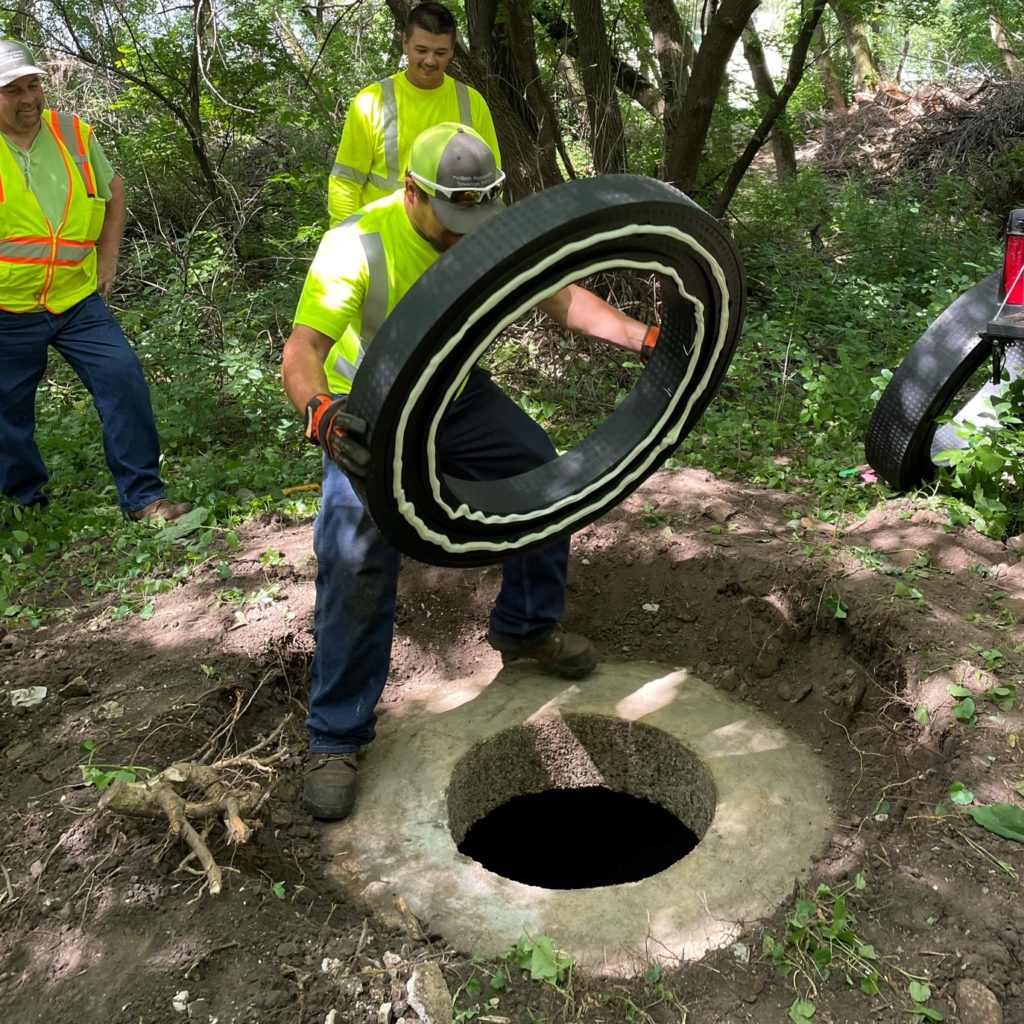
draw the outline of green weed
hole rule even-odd
[[[115,782],[135,782],[152,775],[153,769],[143,766],[106,764],[95,761],[100,749],[91,739],[86,739],[78,746],[78,751],[87,757],[86,763],[79,765],[83,783],[88,786],[93,786],[102,791]]]
[[[533,980],[542,981],[558,987],[567,981],[574,965],[573,958],[568,953],[556,950],[551,939],[546,936],[540,936],[536,940],[524,935],[506,955],[508,962],[528,972]]]

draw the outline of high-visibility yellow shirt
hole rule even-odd
[[[501,165],[500,152],[490,112],[482,95],[471,87],[446,75],[438,88],[424,89],[413,85],[403,71],[363,88],[349,106],[339,146],[328,184],[328,207],[331,225],[335,226],[363,206],[402,187],[412,143],[421,132],[442,122],[459,122],[474,128],[493,150],[499,169]]]
[[[0,145],[0,308],[12,312],[27,312],[45,309],[59,314],[96,290],[96,264],[95,243],[102,229],[113,171],[92,133],[91,126],[74,116],[45,109],[38,134],[26,151],[3,136]]]
[[[324,364],[331,393],[348,393],[358,365],[387,315],[408,290],[441,254],[414,230],[405,208],[405,191],[393,193],[363,208],[358,214],[326,232],[308,272],[293,322],[310,327],[336,340]]]

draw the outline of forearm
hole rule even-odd
[[[126,222],[126,202],[122,179],[115,175],[110,182],[111,197],[106,204],[102,229],[96,243],[97,263],[97,288],[105,297],[109,292],[115,280],[120,247]]]
[[[552,296],[537,305],[563,327],[572,331],[605,341],[630,351],[639,352],[648,326],[631,318],[584,288],[573,284],[561,289]]]
[[[329,337],[303,325],[296,325],[285,344],[282,357],[281,372],[282,381],[288,398],[299,412],[305,412],[309,399],[318,394],[330,392],[324,366],[324,361],[333,343]]]

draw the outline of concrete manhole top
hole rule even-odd
[[[588,971],[629,976],[656,961],[668,964],[694,959],[736,939],[743,925],[772,914],[823,848],[833,828],[823,764],[792,733],[684,671],[643,663],[602,664],[589,679],[570,685],[516,664],[493,678],[454,682],[446,697],[389,720],[386,716],[361,768],[357,809],[349,820],[327,828],[328,874],[351,895],[368,900],[381,914],[392,915],[399,896],[427,927],[470,955],[501,956],[524,935],[547,935]],[[696,836],[696,847],[668,867],[635,881],[584,888],[543,888],[502,877],[458,851],[468,829],[491,812],[518,796],[551,790],[601,786],[663,806]],[[545,834],[510,836],[510,842],[544,846]]]

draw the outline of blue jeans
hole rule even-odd
[[[380,535],[343,472],[325,459],[321,508],[314,526],[314,548],[318,562],[314,624],[316,646],[310,669],[309,713],[306,721],[313,753],[354,752],[375,738],[376,708],[388,677],[401,555]],[[454,401],[442,423],[443,472],[466,479],[502,479],[525,472],[557,457],[544,431],[480,370],[473,370],[462,394]],[[567,539],[543,549],[504,561],[502,584],[490,617],[491,632],[523,642],[546,637],[563,615],[569,544]]]
[[[102,298],[96,292],[60,314],[43,311],[23,313],[0,312],[0,486],[3,494],[24,505],[47,503],[43,489],[49,477],[35,441],[35,404],[37,389],[47,366],[48,348],[52,345],[70,364],[92,396],[101,421],[106,462],[114,478],[123,512],[132,512],[166,495],[158,472],[159,442],[148,389],[139,360]]]

